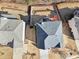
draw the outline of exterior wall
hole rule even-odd
[[[2,19],[0,25],[3,24],[5,24],[1,26],[3,27],[0,27],[0,43],[4,45],[7,45],[7,43],[12,41],[13,40],[14,40],[13,45],[13,59],[22,59],[22,58],[24,51],[23,47],[24,43],[25,35],[25,22],[24,22],[21,20],[7,20],[9,19],[5,20]],[[6,23],[4,22],[7,21]],[[3,23],[2,24],[2,22],[3,22]]]
[[[8,27],[11,27],[8,25],[10,24],[12,26],[9,21],[10,20],[5,19],[7,20],[4,19],[0,20],[0,43],[3,45],[8,45],[6,44],[12,41],[14,36],[13,35],[13,31],[8,31]],[[12,28],[10,28],[10,29],[11,29]]]
[[[56,48],[56,45],[59,44],[59,45],[58,49],[59,48],[63,47],[63,39],[62,26],[62,22],[58,22],[60,23],[58,27],[59,28],[55,30],[57,30],[55,34],[54,35],[50,35],[46,38],[44,42],[45,46],[45,49],[52,47],[52,48]],[[53,25],[52,24],[52,26],[53,26]],[[54,26],[55,26],[55,25],[54,24]],[[49,27],[49,29],[50,29],[50,28]],[[53,29],[52,30],[53,32]]]
[[[25,23],[23,22],[21,23],[20,23],[18,27],[14,30],[15,39],[14,44],[13,55],[13,59],[22,59],[23,54],[24,52],[23,53],[24,49],[23,48],[25,36],[24,37],[25,33],[24,35],[25,31]]]
[[[38,48],[43,49],[55,48],[59,48],[63,47],[63,39],[62,26],[62,22],[60,21],[56,21],[52,22],[44,22],[41,24],[36,24],[36,40],[38,41],[36,41]],[[50,27],[49,28],[49,26],[50,26]]]
[[[75,17],[70,20],[69,21],[69,25],[72,30],[71,30],[73,33],[75,39],[76,45],[78,49],[79,52],[79,30],[78,32],[79,28],[79,27],[75,26],[79,24],[78,23],[79,21],[78,21],[76,20],[78,20],[79,20],[79,18],[79,17]],[[76,21],[77,21],[77,22],[76,24]]]
[[[37,43],[36,41],[38,48],[45,49],[44,40],[48,35],[43,31],[39,24],[37,24],[36,29],[36,37],[37,35],[36,39]]]
[[[48,51],[50,50],[46,49],[48,50],[44,50],[40,49],[39,52],[40,50],[40,59],[48,59]]]
[[[12,41],[13,39],[13,32],[11,31],[0,31],[0,44],[5,45],[7,45],[7,43]]]
[[[57,39],[58,39],[60,44],[60,48],[63,48],[64,46],[63,42],[64,43],[63,37],[63,33],[62,29],[63,31],[62,26],[62,22],[60,20],[60,24],[56,33],[57,37]]]

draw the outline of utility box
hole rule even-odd
[[[25,22],[24,22],[21,20],[14,20],[3,18],[1,18],[0,21],[0,43],[1,45],[5,45],[10,47],[13,48],[13,59],[22,59],[23,51],[24,50],[23,47],[25,36]],[[12,42],[12,44],[9,43]]]
[[[62,22],[60,21],[55,21],[53,22],[50,21],[46,22],[42,22],[41,24],[37,23],[36,26],[36,39],[37,47],[41,49],[45,49],[54,48],[59,48],[63,47],[63,40],[62,27]]]

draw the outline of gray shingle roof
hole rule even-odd
[[[60,43],[61,45],[62,37],[62,22],[60,21],[56,21],[52,22],[48,21],[49,22],[42,22],[41,24],[37,23],[36,26],[36,34],[37,44],[38,48],[44,49],[53,48],[60,48],[61,47]]]

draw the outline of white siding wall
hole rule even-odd
[[[18,27],[14,30],[14,34],[15,38],[14,43],[13,55],[13,59],[22,59],[23,53],[24,53],[23,50],[24,52],[23,46],[24,42],[24,38],[25,36],[24,35],[25,31],[24,33],[25,29],[25,23],[23,22],[21,23],[20,23]]]
[[[79,33],[76,26],[74,25],[76,25],[75,20],[76,22],[75,18],[77,18],[79,21],[79,18],[75,17],[73,19],[69,20],[69,25],[72,30],[71,30],[73,33],[75,39],[76,45],[78,49],[79,52]]]
[[[13,39],[13,33],[10,31],[0,31],[0,44],[5,45],[7,45],[7,43],[12,41]]]
[[[24,49],[23,48],[25,36],[24,37],[25,33],[25,22],[21,21],[23,20],[15,21],[17,20],[11,20],[13,21],[6,19],[8,20],[3,20],[3,19],[0,21],[4,23],[1,23],[0,24],[1,26],[3,27],[0,28],[0,43],[4,45],[7,45],[7,43],[12,41],[14,39],[13,52],[13,59],[22,59]],[[9,21],[5,23],[4,22],[6,21]],[[3,25],[2,25],[1,24],[5,24]],[[11,28],[11,30],[9,29],[10,28]],[[6,31],[6,29],[7,29],[7,30]],[[8,27],[9,26],[9,28]]]
[[[48,51],[50,50],[46,49],[48,50],[44,50],[40,49],[39,52],[40,50],[40,59],[48,59]]]

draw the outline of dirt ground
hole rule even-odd
[[[48,54],[49,58],[50,59],[65,59],[66,58],[69,51],[71,50],[72,55],[77,55],[77,50],[74,39],[71,37],[70,31],[67,24],[63,24],[63,37],[64,41],[63,39],[65,48],[55,49],[51,49],[49,52],[49,56]],[[30,53],[31,53],[31,54],[30,54],[27,55],[27,59],[31,58],[36,59],[40,59],[39,55],[40,57],[39,50],[35,45],[35,35],[34,37],[35,34],[34,29],[30,29],[28,25],[27,27],[26,31],[27,29],[26,34],[26,38],[28,38],[29,39],[27,45],[27,51]],[[32,52],[33,53],[36,55],[32,56],[31,57]],[[28,35],[28,33],[29,33],[29,34]],[[29,56],[30,56],[30,57],[29,58]],[[26,58],[25,57],[25,59],[26,59]]]
[[[68,52],[70,52],[70,53],[72,55],[71,57],[72,57],[78,54],[78,51],[77,51],[76,45],[75,45],[75,41],[71,35],[70,28],[68,27],[68,24],[65,23],[63,24],[63,42],[64,42],[64,48],[60,48],[60,49],[52,49],[49,51],[49,54],[48,57],[49,57],[49,59],[66,59],[67,56],[68,56]],[[35,36],[33,36],[34,35],[34,30],[33,29],[29,29],[29,31],[28,30],[26,30],[29,34],[27,34],[27,39],[28,39],[28,41],[30,41],[28,42],[28,47],[27,47],[28,48],[28,52],[32,51],[31,52],[34,52],[36,55],[33,57],[33,59],[41,59],[39,58],[39,49],[38,48],[36,48],[36,46],[33,44],[35,40],[33,37],[35,37]],[[77,6],[78,4],[76,5],[76,3],[74,3],[74,6],[70,2],[69,4],[67,3],[67,6],[66,6],[65,2],[64,4],[60,4],[58,6],[60,10],[61,8],[64,8],[64,7],[69,7],[71,8]],[[77,58],[74,58],[74,59],[77,59]],[[27,27],[28,29],[29,27]],[[30,44],[29,42],[31,42]],[[28,57],[27,59],[29,59]],[[31,57],[31,54],[30,57]],[[26,56],[29,57],[29,56]],[[25,59],[26,59],[26,58]]]
[[[49,58],[50,59],[65,59],[66,58],[69,51],[71,50],[72,55],[77,55],[78,51],[77,53],[77,50],[74,39],[71,37],[70,31],[68,27],[68,24],[64,23],[63,26],[63,39],[65,48],[59,49],[51,49],[49,52],[49,56],[48,54]],[[26,52],[23,59],[40,59],[39,50],[36,46],[35,39],[35,30],[34,29],[30,29],[28,25],[27,27],[26,31],[27,29],[26,34],[26,38],[25,42],[26,40],[27,50],[27,54]],[[1,52],[0,57],[0,59],[12,59],[12,49],[8,47],[0,47],[0,52]],[[15,11],[13,13],[13,10],[8,10],[9,12],[15,14],[16,15],[20,13],[22,14],[26,14],[25,13],[24,11],[27,9],[26,6],[21,5],[17,5],[14,7],[18,6],[18,10],[19,9],[25,10],[23,11],[17,11],[19,12]],[[78,6],[79,3],[75,4],[77,3],[71,4],[72,3],[68,4],[67,2],[67,6],[64,2],[64,4],[59,4],[59,6],[58,4],[59,8],[68,7],[72,8],[74,6]],[[3,7],[7,6],[11,7],[12,5],[13,4],[2,3],[4,4],[0,4],[1,8],[3,5]],[[4,51],[5,53],[6,54],[2,55],[1,54],[3,54]]]
[[[0,59],[12,59],[12,56],[13,52],[12,48],[4,46],[1,47],[0,45]]]
[[[67,23],[63,23],[63,36],[64,48],[56,49],[51,49],[49,52],[49,56],[48,54],[49,58],[50,59],[66,59],[67,55],[68,57],[69,51],[71,55],[74,56],[78,54],[78,53],[75,43],[75,39],[74,41],[72,34],[71,36],[70,28],[69,28]],[[26,31],[27,29],[26,36],[27,40],[28,38],[28,44],[26,45],[28,45],[27,49],[28,47],[28,52],[32,53],[32,52],[36,54],[34,57],[34,58],[31,59],[41,59],[39,58],[40,54],[39,56],[39,50],[35,45],[34,40],[35,42],[34,36],[35,38],[34,34],[34,30],[33,29],[29,29],[29,27],[27,27]],[[59,9],[60,9],[64,7],[66,7],[72,8],[76,6],[77,6],[75,2],[72,6],[72,3],[66,3],[66,4],[64,3],[62,4],[60,4],[58,5]],[[26,57],[32,56],[30,55]],[[43,14],[41,13],[39,13],[39,14]],[[77,4],[79,4],[78,2]],[[65,5],[67,4],[67,6]],[[28,57],[27,59],[29,59]],[[76,57],[75,59],[77,59]],[[45,12],[45,14],[46,14],[46,13]],[[28,33],[29,33],[29,34],[28,35]],[[25,59],[26,59],[26,58],[25,57]],[[37,13],[37,14],[38,14],[38,13]]]

